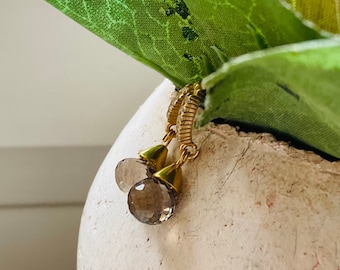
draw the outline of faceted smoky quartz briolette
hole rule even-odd
[[[146,164],[146,161],[136,158],[128,158],[120,161],[117,165],[115,171],[115,175],[117,186],[124,192],[128,192],[131,187],[136,183],[146,178],[150,178],[154,172],[154,169]]]
[[[155,225],[165,221],[169,219],[173,214],[175,207],[175,191],[167,186],[166,184],[159,180],[155,178],[147,178],[135,184],[130,190],[128,197],[128,201],[129,209],[133,216],[138,220],[143,223],[151,225]]]

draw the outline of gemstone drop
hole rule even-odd
[[[128,158],[120,161],[117,165],[115,170],[115,174],[116,182],[119,188],[124,192],[128,192],[131,187],[136,183],[142,179],[151,177],[154,172],[154,169],[146,164],[146,161],[136,158]]]
[[[135,218],[141,222],[152,225],[159,224],[169,219],[173,214],[175,207],[175,191],[167,186],[166,184],[159,180],[155,178],[147,178],[135,184],[130,190],[128,197],[128,203],[130,211]]]

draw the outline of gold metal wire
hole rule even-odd
[[[179,112],[181,107],[183,103],[183,101],[186,96],[193,89],[188,85],[180,89],[178,94],[171,102],[168,108],[167,114],[168,122],[165,130],[166,132],[165,136],[163,137],[163,141],[166,147],[167,146],[168,146],[172,139],[176,136],[175,130],[171,128],[176,125]]]
[[[183,151],[182,150],[179,158],[176,163],[177,168],[178,167],[180,167],[188,160],[189,156],[188,150],[187,152],[185,148]]]
[[[191,154],[192,158],[196,157],[197,147],[192,140],[192,131],[194,124],[196,113],[200,105],[203,101],[205,97],[205,90],[201,89],[200,85],[196,83],[191,86],[191,92],[187,93],[184,100],[179,112],[176,123],[176,128],[177,138],[180,143],[185,146],[190,147],[196,150]]]
[[[199,84],[195,83],[196,84],[189,84],[184,87],[180,90],[178,94],[171,102],[169,106],[167,114],[168,120],[166,128],[166,134],[163,138],[164,145],[167,146],[175,136],[180,144],[180,156],[177,162],[176,161],[176,166],[180,167],[188,160],[196,158],[199,154],[199,150],[196,144],[192,140],[192,131],[197,111],[200,105],[203,101],[205,96],[205,90],[202,90]],[[172,127],[176,125],[176,132]]]
[[[169,106],[167,114],[168,122],[167,129],[166,131],[168,132],[170,127],[174,125],[176,125],[179,112],[184,100],[187,95],[193,91],[193,88],[190,86],[192,85],[186,85],[186,86],[179,90],[178,94],[171,102]]]
[[[176,132],[173,129],[169,128],[169,130],[165,135],[162,140],[163,141],[165,146],[168,146],[173,138],[176,136]]]

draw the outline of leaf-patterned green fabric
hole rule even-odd
[[[206,102],[206,106],[200,120],[202,125],[216,118],[223,118],[232,121],[241,122],[258,126],[290,135],[296,139],[336,157],[340,158],[340,74],[340,39],[329,39],[295,44],[246,54],[224,64],[222,68],[204,79],[202,84],[209,92]]]
[[[338,62],[337,40],[331,32],[337,32],[339,13],[339,4],[334,0],[322,0],[322,5],[331,11],[316,11],[320,6],[317,0],[289,0],[285,2],[278,0],[105,0],[46,0],[58,9],[109,43],[161,73],[179,87],[188,83],[201,82],[208,88],[204,114],[201,119],[201,124],[216,118],[239,121],[283,132],[335,157],[340,158],[340,132],[339,128],[340,88]],[[303,17],[316,23],[316,27],[291,10],[301,12]],[[319,40],[315,43],[309,43],[310,40]],[[327,45],[333,48],[327,51]]]
[[[305,25],[288,10],[282,6],[278,0],[254,0],[250,1],[228,0],[147,0],[46,0],[76,21],[109,43],[163,74],[178,86],[200,81],[203,77],[218,69],[227,60],[251,51],[313,39],[321,38],[323,35]]]
[[[340,0],[286,0],[286,2],[290,4],[292,9],[298,12],[302,15],[304,19],[308,20],[314,23],[322,29],[334,33],[340,33]]]

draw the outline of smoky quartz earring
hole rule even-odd
[[[115,172],[116,176],[116,183],[121,190],[128,193],[128,204],[131,214],[139,221],[146,224],[153,225],[159,224],[167,220],[172,217],[179,199],[181,188],[182,174],[181,167],[187,160],[194,159],[198,154],[197,146],[192,141],[192,131],[194,119],[197,110],[205,95],[198,84],[194,84],[186,86],[180,90],[178,95],[170,104],[168,111],[168,123],[166,129],[166,134],[163,139],[164,144],[151,147],[139,153],[140,158],[130,158],[124,159],[117,164]],[[167,146],[175,136],[180,143],[180,158],[174,163],[164,167],[168,151]],[[173,126],[176,126],[176,132],[174,131]]]
[[[151,177],[155,172],[161,169],[164,165],[168,151],[167,147],[163,144],[151,147],[139,153],[140,158],[127,158],[120,161],[117,165],[115,171],[116,182],[118,187],[124,192],[128,192],[131,187],[137,182],[143,179]]]

